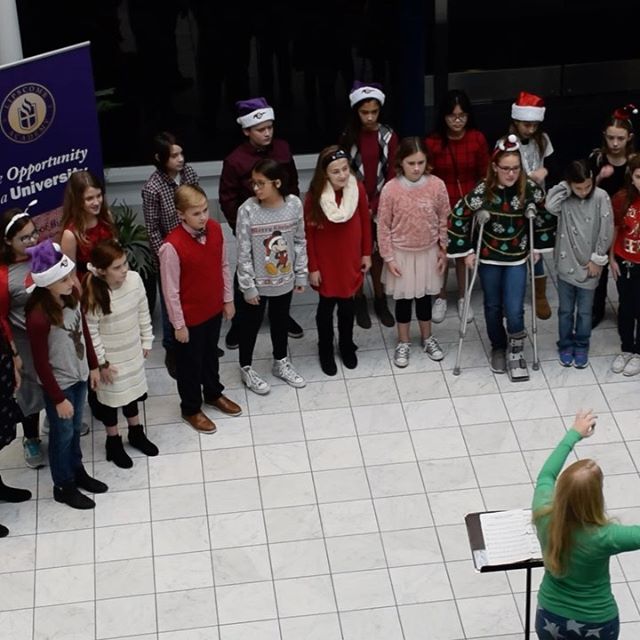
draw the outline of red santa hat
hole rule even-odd
[[[632,115],[638,114],[638,110],[636,106],[630,103],[622,107],[616,108],[612,115],[615,119],[622,120],[630,120]]]
[[[495,158],[499,154],[503,152],[508,152],[512,153],[516,152],[520,152],[520,145],[517,136],[514,134],[510,134],[507,136],[499,139],[496,143],[494,150],[492,154],[492,158]]]
[[[545,109],[544,102],[542,98],[533,94],[521,90],[516,100],[512,105],[511,114],[512,119],[517,120],[531,122],[542,122],[544,119]]]

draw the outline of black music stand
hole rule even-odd
[[[476,570],[481,573],[503,571],[517,570],[526,569],[526,575],[525,634],[525,640],[529,640],[530,626],[531,570],[535,568],[544,566],[541,558],[537,558],[514,563],[497,565],[482,564],[482,560],[479,553],[486,549],[481,525],[480,516],[483,513],[494,513],[495,511],[469,513],[465,517],[465,522],[474,564]]]

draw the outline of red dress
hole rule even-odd
[[[79,275],[82,276],[87,273],[87,264],[90,260],[91,252],[98,242],[116,237],[111,227],[103,221],[99,220],[97,225],[85,231],[86,242],[81,242],[72,223],[64,229],[71,231],[77,239],[76,257],[76,268]]]
[[[321,275],[321,285],[315,289],[324,297],[350,298],[355,294],[363,282],[363,274],[361,270],[361,260],[363,256],[370,256],[372,251],[371,222],[367,197],[363,184],[358,182],[358,204],[353,216],[345,223],[336,223],[326,220],[319,226],[310,221],[311,203],[308,193],[304,205],[308,263],[309,272],[319,271]],[[339,205],[342,198],[342,192],[336,192],[336,200]]]

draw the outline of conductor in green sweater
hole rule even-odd
[[[540,640],[568,640],[593,638],[603,640],[616,640],[619,636],[618,608],[612,592],[609,565],[610,556],[640,548],[640,526],[627,526],[611,522],[604,513],[603,472],[592,459],[582,459],[570,465],[560,474],[561,469],[576,443],[593,434],[597,418],[589,411],[579,411],[573,424],[547,460],[538,475],[533,501],[533,518],[543,553],[545,572],[538,594],[538,608],[536,618],[536,632]]]

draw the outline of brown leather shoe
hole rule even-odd
[[[204,399],[205,404],[215,408],[227,415],[235,417],[242,414],[242,409],[239,405],[222,394],[217,400]]]
[[[213,422],[201,411],[191,416],[182,415],[183,420],[196,431],[203,434],[212,434],[216,432],[217,428],[214,422]]]

